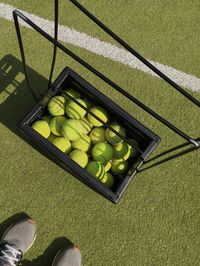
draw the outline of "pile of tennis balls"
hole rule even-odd
[[[109,122],[108,114],[105,109],[100,106],[94,106],[85,98],[81,98],[81,95],[73,89],[68,89],[65,93],[52,97],[48,104],[48,113],[32,124],[32,128],[66,154],[89,173],[100,181],[109,188],[112,188],[115,182],[116,176],[121,176],[127,172],[129,165],[128,160],[137,154],[136,150],[111,130],[109,128],[105,129],[102,123],[67,96],[68,94],[97,116],[105,123]],[[124,137],[126,136],[125,129],[116,122],[111,122],[109,125]],[[130,143],[137,145],[137,142],[133,139],[128,139]]]

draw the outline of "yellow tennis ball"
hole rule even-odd
[[[112,160],[112,162],[111,171],[115,174],[121,174],[125,173],[128,169],[128,162],[126,161],[120,161]]]
[[[53,141],[52,143],[59,149],[63,152],[68,154],[71,150],[71,144],[69,140],[64,137],[56,137]]]
[[[72,142],[72,148],[75,149],[81,150],[85,152],[86,152],[90,149],[91,143],[90,137],[88,135],[84,134],[80,137],[80,138],[75,141]]]
[[[73,119],[69,119],[67,120],[63,123],[62,130],[62,135],[71,141],[75,141],[79,139],[81,137],[82,133],[81,131],[80,133],[80,124],[79,120]]]
[[[50,129],[53,134],[57,136],[61,136],[62,134],[62,128],[63,124],[66,120],[67,119],[63,116],[56,116],[58,117],[53,117],[50,122]]]
[[[43,120],[37,120],[39,121],[35,121],[32,125],[32,128],[36,131],[42,136],[47,139],[50,135],[51,131],[50,133],[50,128],[48,122],[47,122]]]
[[[92,152],[92,156],[94,160],[102,163],[105,164],[110,160],[112,159],[113,155],[113,149],[111,145],[107,143],[103,142],[99,142],[101,143],[98,143],[93,147]]]
[[[56,116],[60,116],[65,114],[65,98],[62,96],[56,96],[52,98],[48,104],[48,110],[51,115]]]
[[[106,140],[113,145],[116,145],[124,141],[123,140],[121,137],[120,137],[114,132],[108,128],[106,130],[105,137],[106,135]],[[124,137],[126,136],[126,133],[124,128],[119,125],[119,124],[115,122],[116,123],[111,123],[110,126],[111,127],[118,133]]]
[[[138,151],[133,147],[129,144],[127,142],[130,152],[130,158],[131,158],[137,155]],[[136,147],[138,147],[139,146],[137,141],[133,139],[128,139],[128,141]]]
[[[114,184],[114,179],[112,175],[113,174],[111,174],[108,172],[106,172],[103,177],[100,181],[106,186],[109,188],[112,188]]]
[[[76,103],[74,101],[70,100],[66,105],[66,113],[70,118],[79,119],[83,118],[85,116],[86,112],[86,110],[84,109]],[[81,99],[76,99],[77,101],[85,107],[86,107],[86,106],[85,102]]]
[[[105,140],[105,129],[101,127],[96,127],[98,128],[93,128],[92,131],[91,131],[89,136],[93,144],[96,144],[100,142],[104,142]]]
[[[105,109],[101,107],[97,106],[90,108],[90,111],[103,121],[105,124],[108,120],[108,115]],[[87,117],[89,122],[94,126],[97,127],[99,127],[103,125],[100,121],[98,121],[95,117],[88,113]]]
[[[130,149],[125,141],[122,142],[118,144],[113,146],[113,159],[116,160],[124,161],[128,159],[130,156]]]
[[[69,155],[72,160],[73,160],[83,168],[85,168],[87,166],[88,162],[88,155],[84,152],[80,150],[73,150]]]
[[[67,96],[69,95],[74,98],[77,99],[81,98],[80,97],[80,94],[75,90],[71,88],[66,90],[61,94],[66,100],[67,101],[72,100]]]
[[[105,170],[103,164],[102,164],[99,162],[94,161],[90,161],[88,164],[86,169],[88,173],[97,178],[100,179],[104,176]]]
[[[93,126],[84,116],[83,118],[79,120],[79,129],[81,133],[85,134],[89,134],[89,133],[91,130]]]
[[[108,172],[110,170],[111,166],[112,165],[111,160],[107,162],[104,167],[105,167],[105,172]]]

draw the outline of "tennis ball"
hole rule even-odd
[[[111,161],[108,161],[104,167],[105,167],[105,172],[108,172],[110,170],[112,163],[111,165]]]
[[[88,173],[97,178],[100,179],[104,176],[105,170],[103,165],[99,162],[94,161],[90,161],[88,164],[86,169]]]
[[[49,125],[52,118],[49,114],[49,116],[47,115],[44,116],[43,117],[42,115],[41,120],[47,121],[45,122],[48,122]]]
[[[42,120],[37,120],[39,121],[35,121],[32,125],[32,128],[36,131],[42,136],[47,139],[49,137],[51,132],[50,133],[50,129],[49,125],[46,121]]]
[[[50,129],[53,134],[57,136],[61,136],[62,134],[62,128],[63,124],[66,120],[67,119],[63,116],[58,116],[53,118],[52,118],[50,122]]]
[[[101,107],[97,106],[93,107],[89,110],[93,113],[105,123],[108,121],[108,115],[105,109]],[[89,122],[96,127],[99,127],[103,125],[103,124],[90,114],[88,113],[87,117]]]
[[[93,159],[104,164],[105,164],[110,160],[112,159],[113,155],[113,149],[111,145],[107,143],[101,142],[99,143],[98,143],[93,147],[92,151],[92,155]]]
[[[137,150],[129,144],[127,143],[128,146],[130,151],[130,158],[136,156],[137,154]],[[138,147],[138,142],[136,140],[132,139],[128,139],[128,141],[136,147]]]
[[[105,140],[105,129],[101,127],[97,127],[97,128],[92,129],[92,131],[91,131],[89,136],[93,144],[96,144],[100,142],[104,142]]]
[[[90,124],[88,120],[84,117],[85,118],[80,119],[79,122],[79,129],[82,134],[89,134],[89,133],[91,130],[93,126],[94,125]]]
[[[74,101],[70,100],[66,105],[66,113],[70,118],[79,119],[84,117],[86,113],[86,110],[84,109],[76,103]],[[77,99],[77,101],[85,107],[86,107],[86,106],[85,102],[81,99]]]
[[[113,159],[116,160],[124,161],[128,159],[130,156],[130,149],[125,141],[123,141],[123,142],[113,146]]]
[[[120,161],[112,160],[112,162],[111,171],[115,174],[121,174],[125,173],[128,169],[128,162],[126,161]]]
[[[87,166],[88,160],[88,156],[84,151],[78,150],[73,150],[69,155],[72,160],[73,160],[83,168],[85,168]]]
[[[85,134],[84,134],[77,140],[72,142],[72,148],[75,149],[81,150],[85,152],[87,152],[89,149],[91,145],[91,141],[89,136]]]
[[[48,141],[53,142],[53,140],[57,137],[55,135],[51,133],[49,137],[48,136]]]
[[[114,184],[114,179],[112,175],[108,172],[106,172],[103,177],[100,181],[106,186],[109,188],[113,188],[112,187]]]
[[[105,136],[107,141],[113,145],[115,145],[120,143],[124,140],[120,137],[114,132],[108,128],[106,130]],[[124,128],[119,125],[120,124],[113,122],[115,123],[111,123],[110,126],[117,132],[124,137],[126,136],[126,133]]]
[[[65,98],[62,96],[56,96],[52,98],[48,104],[48,110],[51,115],[56,116],[60,116],[65,114]]]
[[[62,130],[62,135],[71,141],[75,141],[79,139],[81,137],[82,133],[80,131],[80,124],[79,120],[73,119],[69,119],[67,120],[63,123]]]
[[[66,90],[61,94],[66,100],[67,101],[72,100],[68,97],[67,93],[68,94],[73,97],[73,98],[78,99],[80,98],[80,94],[75,90],[71,88]],[[66,95],[65,93],[66,91]]]
[[[56,137],[53,141],[52,143],[59,149],[63,152],[65,153],[69,153],[71,150],[71,144],[69,140],[64,137]]]

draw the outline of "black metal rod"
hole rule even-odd
[[[192,144],[193,146],[197,147],[199,146],[198,142],[197,142],[179,129],[166,120],[158,114],[156,113],[137,99],[128,93],[119,86],[105,76],[100,72],[87,63],[82,59],[75,54],[53,38],[34,23],[20,12],[14,9],[13,13],[15,24],[15,26],[19,28],[19,24],[17,18],[18,16],[33,28],[47,39],[54,44],[60,49],[67,54],[76,61],[78,62],[108,84],[113,87],[118,91],[129,99],[148,113],[165,125],[180,136]]]
[[[17,35],[19,44],[19,46],[21,54],[23,66],[25,78],[27,83],[28,88],[30,91],[32,95],[36,102],[38,102],[39,99],[37,97],[31,87],[30,84],[28,77],[26,66],[26,62],[25,55],[24,51],[23,44],[21,36],[21,33],[18,20],[16,15],[15,17],[14,15],[14,21]]]
[[[181,151],[177,153],[167,157],[167,158],[162,159],[159,161],[154,163],[149,166],[147,166],[139,170],[138,172],[142,172],[151,168],[153,168],[162,164],[168,162],[177,158],[184,155],[189,153],[192,152],[199,150],[199,147],[189,147],[191,148],[187,148],[186,150]]]
[[[131,47],[123,40],[112,31],[104,24],[86,9],[79,3],[75,0],[68,0],[71,2],[81,11],[88,17],[97,25],[101,28],[107,33],[115,40],[119,43],[127,50],[133,55],[137,58],[143,63],[147,66],[160,77],[164,80],[174,88],[187,98],[192,102],[199,107],[200,107],[200,101],[192,96],[177,84],[173,81],[157,68],[147,60],[144,57]]]
[[[169,149],[164,151],[165,152],[160,152],[162,153],[158,154],[152,158],[151,158],[143,163],[145,163],[145,165],[151,162],[156,160],[157,159],[166,155],[168,155],[168,154],[181,149],[182,148],[183,148],[189,145],[189,143],[187,142],[185,143],[184,143]],[[195,141],[198,141],[196,142],[200,141],[200,138],[196,138]],[[196,149],[200,148],[200,147],[194,147],[194,149]]]
[[[54,5],[54,39],[57,40],[58,38],[58,0],[55,0]],[[49,79],[47,91],[50,88],[52,81],[53,74],[55,66],[57,50],[57,46],[54,44],[53,54],[51,67]]]

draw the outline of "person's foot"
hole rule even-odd
[[[32,245],[35,239],[36,235],[36,225],[34,221],[27,217],[28,218],[23,218],[19,220],[10,226],[3,235],[0,242],[0,265],[3,266],[14,266],[18,265],[22,258],[23,254],[25,254],[29,249]]]
[[[53,261],[52,266],[81,266],[82,264],[82,259],[80,250],[76,247],[74,246],[69,248],[61,250],[55,257]]]

